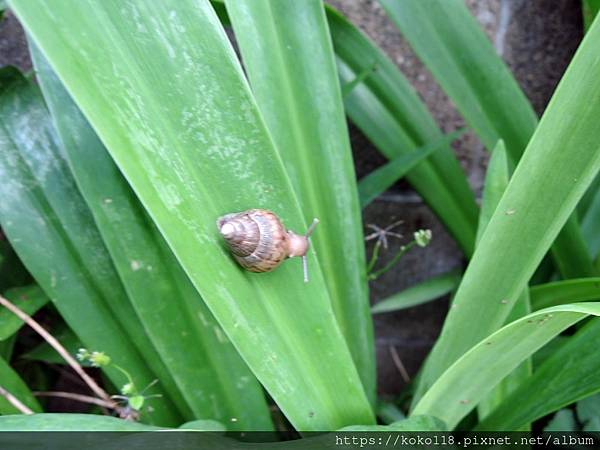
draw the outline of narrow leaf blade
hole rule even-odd
[[[300,261],[291,260],[267,274],[248,273],[238,266],[224,246],[214,222],[223,214],[256,207],[276,210],[290,229],[300,230],[306,227],[303,215],[280,158],[262,122],[235,55],[217,17],[207,1],[169,0],[150,5],[144,0],[92,2],[64,0],[53,2],[11,0],[10,4],[112,156],[167,241],[182,266],[243,358],[295,427],[300,430],[333,429],[352,423],[372,423],[373,415],[344,340],[333,315],[327,288],[314,253],[308,255],[309,265],[315,268],[307,285],[298,274]]]

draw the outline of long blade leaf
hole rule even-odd
[[[597,21],[588,33],[564,76],[484,233],[458,290],[441,335],[427,362],[419,390],[423,394],[444,371],[473,345],[500,327],[507,317],[514,303],[579,200],[600,169],[600,138],[597,132],[597,118],[600,113],[600,61],[597,57],[596,45],[600,37],[600,22]],[[507,308],[495,308],[500,303]]]
[[[538,311],[509,324],[484,339],[468,351],[450,367],[444,373],[427,392],[414,408],[413,415],[431,415],[445,422],[451,429],[477,405],[487,393],[529,356],[565,329],[590,315],[600,316],[600,303],[584,303],[559,306]]]
[[[461,278],[461,271],[452,271],[432,278],[408,288],[381,301],[375,304],[371,310],[373,314],[400,310],[421,304],[441,297],[453,291],[459,285]]]
[[[0,74],[0,174],[3,182],[0,187],[3,200],[0,204],[0,224],[21,259],[38,284],[52,300],[63,317],[85,344],[93,350],[104,351],[119,365],[132,374],[136,383],[143,387],[158,378],[161,384],[155,388],[164,395],[164,388],[172,387],[170,378],[143,330],[128,300],[89,212],[76,187],[56,140],[49,115],[38,90],[13,69],[5,69]],[[167,395],[160,400],[153,403],[154,411],[150,419],[162,424],[175,424],[180,416]],[[114,368],[107,368],[107,373],[115,385],[120,386],[128,380]],[[178,394],[172,388],[170,394]]]
[[[600,319],[594,318],[586,324],[572,336],[541,364],[530,378],[524,382],[499,406],[477,426],[477,430],[516,430],[526,423],[531,422],[561,408],[588,396],[600,391],[600,381],[598,374],[600,367],[600,354],[598,350],[598,342],[600,338]]]
[[[33,315],[50,300],[44,293],[40,287],[34,285],[21,288],[17,288],[11,289],[4,294],[5,297],[29,315]],[[19,330],[24,323],[16,315],[3,307],[0,311],[0,341],[7,339]]]
[[[361,208],[365,208],[369,204],[377,197],[383,193],[395,183],[402,178],[417,165],[435,151],[447,147],[450,143],[461,135],[462,131],[459,130],[444,137],[437,141],[432,142],[414,151],[395,158],[381,167],[375,170],[361,179],[358,185],[360,202]]]
[[[12,395],[19,401],[34,412],[42,412],[42,408],[25,383],[21,378],[10,366],[3,358],[0,358],[0,386],[10,393]],[[7,399],[0,395],[0,415],[17,414],[22,413],[17,408],[10,403]]]
[[[294,426],[299,430],[334,429],[353,423],[371,423],[374,419],[355,367],[332,310],[328,290],[313,251],[307,257],[312,268],[311,281],[303,284],[298,261],[288,261],[269,274],[256,274],[243,271],[229,255],[214,223],[224,213],[262,207],[276,211],[291,229],[302,230],[307,225],[280,158],[264,126],[235,55],[217,18],[208,1],[168,0],[150,5],[145,0],[89,2],[62,0],[49,3],[39,0],[11,0],[10,4],[96,132],[160,230],[186,272],[236,348]]]
[[[338,61],[338,71],[342,83],[350,82],[366,69],[375,65],[376,70],[349,92],[345,99],[346,112],[352,120],[386,157],[391,160],[414,151],[443,137],[442,133],[416,93],[391,60],[362,33],[341,15],[331,8],[327,8],[327,15],[334,47]],[[467,180],[450,146],[437,151],[407,174],[407,179],[436,213],[455,238],[466,255],[470,256],[474,248],[478,209]]]
[[[530,295],[532,306],[535,310],[567,303],[600,300],[600,277],[590,278],[574,279],[543,284],[534,286],[530,288]]]
[[[249,430],[267,430],[271,428],[269,413],[261,388],[241,359],[188,279],[162,237],[133,193],[106,150],[37,49],[32,45],[32,56],[40,83],[78,185],[88,204],[134,307],[149,336],[195,417],[215,419],[227,423],[234,429]]]
[[[323,268],[337,320],[346,339],[366,391],[373,403],[375,396],[375,364],[373,332],[368,299],[362,225],[351,152],[334,57],[322,3],[318,0],[295,2],[283,2],[275,0],[226,0],[226,5],[255,98],[285,165],[301,203],[305,218],[317,217],[324,224],[311,239]]]
[[[476,132],[486,147],[491,150],[499,139],[504,139],[511,162],[516,165],[537,125],[537,118],[531,106],[503,61],[499,58],[490,42],[462,0],[439,1],[435,0],[409,1],[379,0],[418,55],[432,73],[466,120]],[[592,275],[594,271],[591,258],[584,244],[577,221],[574,216],[566,224],[551,251],[562,275],[569,278]]]

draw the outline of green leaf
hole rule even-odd
[[[537,124],[535,113],[507,67],[497,55],[489,40],[462,0],[447,0],[442,2],[435,0],[408,1],[380,0],[381,4],[420,58],[452,100],[467,122],[475,131],[489,150],[493,149],[500,138],[504,140],[508,154],[514,162],[519,160]]]
[[[49,301],[48,297],[44,293],[37,285],[11,289],[4,294],[5,297],[22,310],[29,315],[33,315]],[[17,332],[24,323],[14,314],[5,308],[0,308],[0,341],[7,339]]]
[[[582,0],[582,8],[584,23],[584,29],[587,31],[590,27],[596,16],[600,10],[600,0]]]
[[[510,179],[509,164],[506,152],[506,148],[503,141],[499,140],[495,146],[488,164],[484,185],[483,193],[476,240],[479,242],[495,211],[508,185]]]
[[[179,265],[169,248],[102,144],[37,49],[32,46],[32,56],[40,83],[77,183],[92,213],[129,297],[148,335],[195,417],[208,417],[229,423],[233,429],[248,430],[268,430],[272,427],[269,413],[262,389],[237,353]]]
[[[89,212],[75,185],[55,138],[49,115],[37,88],[11,68],[0,71],[0,174],[3,180],[1,185],[0,220],[3,230],[23,262],[38,284],[53,302],[64,319],[90,349],[106,351],[118,365],[127,369],[142,387],[158,377],[161,382],[157,390],[163,393],[163,387],[169,387],[169,378],[146,336],[130,305]],[[167,396],[155,403],[152,419],[160,423],[176,423],[180,416]],[[117,386],[125,382],[123,375],[110,367],[106,372]]]
[[[161,428],[107,416],[87,414],[49,413],[44,414],[24,415],[8,415],[0,417],[0,431],[4,432],[11,431],[17,431],[21,432],[30,431],[111,431],[115,432],[120,431],[153,431],[160,430]]]
[[[435,151],[448,146],[453,141],[465,132],[460,130],[441,138],[414,151],[404,155],[395,158],[381,167],[375,170],[361,179],[358,185],[360,202],[361,208],[365,208],[369,204],[377,197],[384,192]]]
[[[311,240],[323,268],[333,307],[340,328],[345,337],[369,398],[375,402],[375,363],[372,321],[369,310],[362,225],[351,150],[332,48],[322,1],[283,2],[274,0],[225,0],[227,9],[256,101],[297,193],[304,216],[308,219],[316,217],[324,224],[316,230]]]
[[[365,425],[358,425],[346,427],[338,431],[349,432],[393,432],[406,431],[410,432],[429,431],[446,431],[447,429],[446,425],[437,418],[432,416],[420,415],[414,415],[403,420],[392,423],[389,425],[373,425],[369,426]]]
[[[600,229],[600,183],[596,183],[591,186],[596,190],[590,190],[589,194],[590,200],[588,207],[583,216],[581,223],[581,228],[583,237],[589,248],[592,257],[597,258],[600,254],[600,233],[598,233],[598,229]],[[600,181],[600,175],[596,178]]]
[[[358,73],[356,77],[350,81],[342,85],[341,88],[342,97],[345,98],[355,87],[361,83],[376,70],[377,66],[375,62],[371,66],[367,67],[359,73]]]
[[[17,336],[18,335],[14,334],[9,338],[0,342],[0,358],[4,358],[6,360],[10,360],[12,356]]]
[[[522,291],[581,197],[600,169],[600,139],[597,132],[597,118],[600,113],[600,62],[596,57],[596,44],[600,38],[600,23],[590,30],[573,59],[512,177],[510,182],[484,233],[454,298],[453,306],[448,315],[441,335],[427,361],[417,396],[421,396],[446,369],[470,348],[502,325]]]
[[[481,209],[477,234],[477,242],[479,242],[509,183],[510,177],[509,163],[504,142],[499,140],[494,149],[488,165],[485,179]],[[480,419],[486,416],[492,410],[518,385],[531,374],[531,362],[528,358],[512,372],[487,395],[478,406],[478,415]],[[531,312],[530,301],[526,288],[520,295],[505,323],[509,323],[526,315]],[[491,306],[501,310],[506,307],[501,303]]]
[[[46,342],[43,342],[31,350],[21,355],[20,358],[31,360],[43,361],[52,364],[67,364],[65,360],[57,353],[55,349]],[[71,355],[75,355],[79,349],[83,347],[83,345],[80,340],[70,328],[64,324],[60,324],[51,330],[52,334]],[[79,363],[83,365],[90,365],[87,362]]]
[[[515,80],[462,0],[439,1],[435,0],[409,1],[379,0],[385,9],[407,39],[416,53],[431,72],[468,123],[475,131],[488,149],[492,149],[499,139],[503,139],[512,163],[518,162],[537,125],[537,118],[531,106]],[[553,256],[563,276],[569,278],[594,274],[592,260],[585,246],[575,216],[567,222],[553,247]]]
[[[378,418],[386,425],[406,419],[405,414],[393,403],[381,401],[378,401],[377,406],[376,413]]]
[[[572,432],[577,431],[577,426],[575,417],[573,411],[569,409],[560,409],[554,416],[550,421],[544,428],[544,432],[550,432],[559,431],[566,432],[570,431]]]
[[[474,346],[445,371],[415,406],[412,415],[432,415],[444,421],[451,430],[479,403],[486,394],[523,361],[555,336],[570,326],[590,315],[600,315],[600,303],[582,303],[554,307],[535,312],[503,327]],[[529,378],[516,389],[510,399],[519,391],[523,396],[522,386],[534,378],[537,374]],[[492,428],[505,431],[515,429],[512,424],[506,428]],[[523,409],[522,403],[512,406],[517,410]],[[542,404],[540,395],[535,395],[536,401]],[[496,417],[497,408],[488,417]],[[532,420],[518,422],[519,427]]]
[[[197,420],[185,423],[177,428],[181,430],[206,431],[213,431],[217,432],[222,431],[226,431],[226,427],[221,423],[216,421],[210,420]]]
[[[60,0],[49,5],[42,0],[11,0],[10,4],[120,168],[190,278],[238,351],[293,425],[299,430],[334,429],[353,423],[372,423],[373,415],[351,357],[335,319],[321,268],[313,251],[307,255],[312,270],[310,283],[303,283],[298,259],[287,261],[271,273],[256,274],[242,270],[225,248],[214,222],[225,213],[261,207],[277,211],[290,229],[303,230],[307,224],[278,154],[256,108],[233,50],[208,1],[168,0],[150,5],[145,0],[91,2]]]
[[[600,320],[594,317],[565,342],[537,368],[531,377],[526,380],[489,415],[477,426],[477,430],[502,431],[515,430],[522,426],[590,395],[600,391],[600,381],[597,376],[600,366],[600,355],[598,351],[598,342],[600,338]],[[562,309],[573,305],[564,305],[544,310]],[[596,303],[589,303],[588,305],[599,305]]]
[[[575,279],[555,282],[534,286],[530,288],[530,295],[532,306],[535,310],[567,303],[600,300],[600,277],[592,278]]]
[[[352,120],[386,157],[391,160],[403,155],[409,154],[426,145],[438,141],[443,135],[421,100],[391,60],[364,35],[341,15],[331,8],[327,8],[327,15],[334,47],[337,57],[339,74],[342,84],[350,82],[367,68],[376,65],[376,70],[352,90],[345,99],[346,112]],[[407,174],[407,179],[441,219],[467,255],[471,254],[474,247],[477,218],[477,206],[466,178],[450,147],[438,150]]]
[[[373,314],[401,310],[437,299],[453,291],[459,285],[461,278],[461,271],[455,270],[431,278],[408,288],[381,301],[375,304],[371,310]]]
[[[600,394],[596,394],[587,397],[579,401],[576,406],[577,416],[579,420],[584,426],[584,431],[599,431],[600,419]]]
[[[25,383],[20,377],[8,364],[3,358],[0,358],[0,386],[6,390],[22,403],[34,412],[41,412],[42,408],[41,407]],[[2,396],[0,396],[0,415],[20,413],[22,413],[10,403]]]

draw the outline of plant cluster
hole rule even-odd
[[[8,6],[27,31],[34,78],[9,67],[0,69],[0,287],[2,304],[0,319],[0,430],[56,429],[131,430],[181,427],[205,430],[342,430],[530,430],[534,422],[554,414],[548,428],[598,430],[600,314],[600,217],[600,19],[592,20],[592,2],[586,2],[587,33],[540,120],[462,0],[378,0],[491,155],[480,205],[450,145],[464,130],[444,135],[413,88],[389,58],[343,16],[318,0],[172,0],[150,1],[8,0]],[[399,253],[381,262],[389,238],[402,239],[392,222],[368,226],[366,240],[375,242],[367,262],[361,210],[402,177],[410,183],[453,236],[468,262],[465,270],[443,274],[369,306],[368,286],[410,250],[425,248],[433,237],[430,230],[411,230]],[[452,302],[441,334],[417,378],[395,402],[377,400],[372,314],[407,308],[452,293]],[[244,271],[231,256],[214,222],[224,214],[257,208],[275,211],[290,230],[305,230],[313,216],[321,220],[307,256],[311,280],[304,284],[298,257],[285,262],[272,272],[257,274]],[[107,393],[90,378],[89,414],[46,414],[38,390],[45,383],[17,362],[25,360],[59,364],[76,352],[82,365],[93,367]],[[345,116],[368,137],[389,162],[356,182]],[[44,336],[44,343],[23,353],[15,344],[25,322]],[[32,316],[42,309],[55,325],[49,338]],[[223,27],[233,29],[242,59],[234,51]],[[76,361],[66,361],[79,373],[86,374]]]

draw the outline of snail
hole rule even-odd
[[[293,257],[302,257],[304,274],[304,281],[308,283],[308,273],[306,256],[309,246],[309,238],[319,221],[315,219],[304,235],[299,235],[290,230],[286,230],[283,224],[276,214],[268,210],[260,209],[253,209],[245,211],[227,214],[218,219],[217,226],[221,234],[227,243],[234,257],[241,266],[252,272],[265,272],[272,271],[282,263],[285,259]]]

